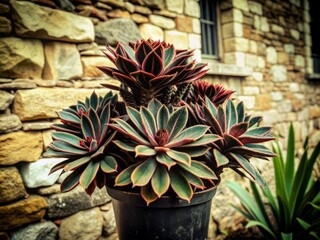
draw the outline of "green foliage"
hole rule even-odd
[[[294,130],[291,124],[289,132],[287,154],[285,160],[278,142],[272,147],[277,154],[273,159],[275,177],[276,197],[273,196],[268,185],[263,190],[251,182],[252,195],[244,189],[238,184],[234,182],[229,183],[230,188],[241,201],[242,208],[234,207],[250,221],[246,227],[257,226],[267,239],[320,239],[320,178],[315,180],[312,175],[313,167],[319,157],[320,151],[320,141],[311,154],[308,154],[308,137],[304,145],[304,152],[299,162],[297,167],[295,167],[295,143]],[[271,213],[266,209],[267,205],[271,209]],[[263,199],[268,200],[265,204]]]

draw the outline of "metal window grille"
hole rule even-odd
[[[310,14],[311,20],[310,25],[311,31],[312,47],[311,49],[313,61],[313,69],[314,73],[320,73],[320,32],[319,28],[320,24],[320,17],[319,13],[320,5],[320,1],[318,0],[310,0]]]
[[[200,17],[201,28],[202,50],[202,54],[214,57],[218,57],[218,46],[217,25],[216,3],[216,0],[200,0],[201,18]]]

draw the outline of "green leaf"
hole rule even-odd
[[[136,164],[134,164],[128,167],[121,172],[119,174],[116,178],[115,181],[115,186],[124,186],[129,184],[132,183],[131,179],[131,175],[135,168],[137,167],[138,163]]]
[[[148,103],[148,108],[149,110],[152,114],[155,120],[157,116],[157,114],[162,105],[157,99],[154,99]]]
[[[138,111],[135,109],[131,107],[127,107],[127,112],[128,116],[130,119],[143,135],[145,135],[145,134],[141,118],[139,111]]]
[[[299,218],[296,219],[302,227],[306,230],[310,228],[311,226],[312,225],[303,220]]]
[[[69,144],[69,143],[58,140],[56,140],[52,142],[50,146],[54,149],[54,150],[63,152],[68,153],[75,155],[81,155],[89,153],[87,152],[89,151],[82,150],[73,146],[74,145]]]
[[[156,160],[160,163],[164,165],[170,170],[170,169],[172,166],[176,165],[177,162],[176,162],[169,157],[169,156],[164,153],[158,153],[156,156]]]
[[[187,166],[179,163],[177,164],[185,170],[201,178],[208,179],[218,180],[218,179],[215,173],[207,166],[200,162],[192,160],[191,162],[191,166]]]
[[[163,105],[158,112],[156,117],[157,121],[157,125],[159,130],[165,129],[166,126],[168,122],[169,117],[169,113],[168,108],[164,105]]]
[[[94,127],[91,121],[86,115],[82,115],[81,122],[81,128],[85,138],[97,139],[95,134]]]
[[[250,228],[251,227],[256,226],[260,227],[269,233],[271,237],[272,236],[275,239],[277,239],[273,232],[266,225],[258,221],[249,221],[246,226],[246,228]]]
[[[194,142],[182,145],[183,146],[178,146],[181,147],[194,147],[203,146],[207,144],[212,143],[216,141],[221,139],[221,137],[215,134],[206,134]]]
[[[228,100],[226,107],[226,119],[227,131],[229,131],[232,126],[234,126],[237,122],[237,118],[238,118],[237,114],[236,109],[232,101],[233,100]]]
[[[229,163],[229,159],[219,151],[217,149],[213,149],[213,155],[217,164],[218,169],[221,166],[225,165]]]
[[[79,180],[83,170],[83,168],[79,168],[74,171],[64,179],[60,186],[61,193],[62,192],[66,192],[71,190],[76,187],[79,183]]]
[[[138,186],[143,186],[147,184],[149,182],[153,175],[156,169],[157,165],[157,164],[154,158],[151,157],[146,160],[145,160],[135,168],[131,175],[131,180],[133,184],[133,187]]]
[[[135,151],[135,148],[137,145],[131,142],[122,142],[118,140],[114,140],[113,143],[117,145],[120,148],[126,151],[133,152]]]
[[[170,149],[172,150],[167,151],[166,153],[170,158],[175,160],[175,161],[179,162],[188,166],[190,166],[191,162],[191,156],[186,153],[177,151]]]
[[[74,170],[87,163],[90,161],[90,156],[87,156],[83,157],[71,162],[64,166],[64,170],[67,171]]]
[[[155,139],[156,131],[157,131],[156,126],[155,119],[149,109],[145,108],[146,107],[141,107],[140,112],[142,122],[144,130],[149,140],[152,145],[157,146],[158,144]]]
[[[101,166],[101,170],[106,173],[112,173],[117,171],[117,167],[118,165],[116,159],[112,156],[108,156],[108,155],[106,156],[102,159],[100,164]]]
[[[297,191],[297,189],[292,189],[292,186],[294,181],[294,177],[295,163],[294,165],[295,159],[295,135],[292,123],[291,124],[289,130],[288,140],[287,145],[287,155],[285,164],[284,169],[286,188],[286,190],[288,194],[288,196],[290,196],[292,191]]]
[[[208,122],[211,127],[212,132],[221,136],[223,135],[223,130],[222,130],[219,122],[218,121],[218,120],[208,108],[209,107],[204,106],[204,108],[203,108],[206,121]]]
[[[154,191],[150,183],[146,185],[141,187],[140,193],[143,199],[146,201],[147,205],[147,206],[151,203],[158,199],[158,197],[156,193]]]
[[[142,156],[152,156],[157,154],[156,150],[147,146],[141,145],[137,145],[135,148],[135,153],[136,153],[135,157]]]
[[[210,147],[206,147],[198,146],[199,147],[185,148],[177,148],[176,150],[180,152],[183,152],[187,154],[192,158],[194,157],[198,157],[203,155],[207,153],[210,149]]]
[[[98,171],[100,166],[99,162],[95,161],[91,161],[87,166],[81,175],[80,180],[79,179],[80,184],[84,189],[88,188],[91,183],[93,182],[96,175]]]
[[[216,118],[218,113],[218,110],[217,109],[211,101],[210,98],[209,99],[206,95],[205,100],[206,106],[209,113],[212,114],[213,117]]]
[[[200,125],[194,125],[196,126],[192,126],[184,130],[180,133],[174,138],[165,145],[165,147],[171,148],[180,146],[185,143],[193,142],[200,138],[207,132],[209,128],[208,126]]]
[[[79,117],[74,115],[74,114],[69,113],[65,111],[62,111],[58,113],[60,119],[64,120],[68,122],[79,124],[80,123],[80,119]]]
[[[94,91],[90,97],[90,106],[94,109],[96,110],[99,104],[99,101],[98,96]]]
[[[173,45],[170,46],[170,47],[164,50],[164,66],[165,68],[171,63],[175,56],[175,50]]]
[[[80,141],[82,140],[84,140],[79,137],[75,135],[68,133],[64,132],[60,132],[56,131],[51,133],[52,137],[54,140],[58,140],[66,142],[76,147],[84,149],[86,148],[80,145]]]
[[[170,141],[175,138],[175,136],[181,132],[185,127],[187,122],[188,116],[187,108],[186,107],[182,107],[177,109],[170,117],[167,124],[166,128],[170,135],[169,141]]]
[[[200,178],[193,174],[181,168],[177,170],[182,174],[180,175],[183,175],[190,184],[197,188],[204,189],[205,186],[203,182]]]
[[[270,132],[271,128],[272,127],[257,127],[252,129],[251,129],[247,131],[244,135],[247,136],[263,136]]]
[[[285,233],[281,232],[281,236],[283,240],[292,240],[293,238],[293,234],[291,233]]]
[[[102,141],[105,137],[107,133],[108,128],[108,124],[110,120],[110,103],[108,103],[102,110],[100,115],[101,131],[101,139]]]
[[[238,118],[237,122],[239,123],[244,122],[245,115],[244,110],[244,106],[243,102],[240,102],[237,106],[237,114]]]
[[[101,127],[100,120],[98,114],[93,109],[89,109],[89,115],[88,115],[91,122],[93,126],[94,134],[96,140],[99,141],[100,141]]]
[[[186,178],[182,176],[179,172],[171,171],[169,171],[170,181],[170,185],[174,191],[180,198],[190,202],[191,199],[193,195],[193,192],[190,184],[186,179]]]
[[[154,174],[152,177],[151,182],[152,187],[154,191],[157,195],[159,197],[166,193],[170,185],[170,180],[169,175],[167,170],[163,165],[159,164],[158,165]]]

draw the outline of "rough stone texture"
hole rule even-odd
[[[161,16],[155,15],[149,15],[150,23],[160,27],[164,29],[171,29],[175,28],[176,24],[175,23],[172,19]]]
[[[267,62],[271,63],[272,64],[276,64],[277,62],[277,52],[275,48],[273,47],[268,47],[266,50],[266,58]]]
[[[17,168],[15,167],[7,167],[3,168],[0,168],[0,193],[1,191],[0,198],[0,203],[4,203],[13,201],[22,198],[26,195],[26,191],[21,177]]]
[[[8,34],[12,31],[11,22],[8,18],[1,16],[0,17],[0,33],[4,34]]]
[[[249,1],[249,8],[251,12],[259,15],[262,15],[263,11],[262,13],[262,5],[259,3],[253,1]]]
[[[130,42],[134,42],[141,39],[141,35],[137,26],[131,19],[123,19],[119,18],[121,19],[113,19],[100,24],[99,25],[95,27],[95,34],[96,38],[95,40],[98,44],[105,45],[116,45],[117,42],[127,43]]]
[[[21,129],[22,125],[22,124],[18,116],[14,114],[0,114],[0,133],[7,133]]]
[[[108,58],[104,57],[81,57],[81,60],[83,68],[83,76],[81,77],[95,77],[106,76],[103,72],[98,69],[97,66],[103,66],[114,67],[114,65]]]
[[[166,5],[168,10],[171,11],[175,12],[180,14],[183,13],[184,4],[184,0],[166,0]]]
[[[48,121],[37,121],[33,122],[27,122],[23,123],[22,127],[24,131],[30,131],[39,130],[50,129],[53,123]]]
[[[144,0],[144,3],[148,6],[154,8],[162,9],[164,6],[164,0]]]
[[[89,240],[98,239],[102,232],[103,218],[99,208],[93,208],[85,211],[81,211],[71,216],[64,218],[61,222],[59,233],[59,238],[62,240],[78,239],[79,240]]]
[[[201,47],[201,35],[195,34],[188,34],[188,38],[189,46],[190,49],[200,49]]]
[[[11,94],[5,91],[1,91],[0,89],[0,111],[2,111],[8,108],[9,106],[12,102],[14,98],[14,95]]]
[[[185,0],[185,2],[184,13],[189,16],[193,17],[200,18],[200,7],[198,2],[194,0]]]
[[[103,234],[107,236],[109,236],[116,232],[116,224],[112,204],[109,203],[101,207],[101,210],[103,218]]]
[[[0,223],[2,230],[7,231],[5,230],[16,228],[25,224],[33,222],[39,220],[43,218],[47,207],[47,203],[44,198],[34,195],[26,199],[4,206],[0,206]]]
[[[40,240],[55,240],[58,233],[58,228],[53,222],[49,221],[45,221],[39,223],[31,224],[12,233],[11,236],[11,240],[31,239]]]
[[[282,82],[287,80],[287,70],[285,66],[281,65],[273,65],[271,68],[271,72],[272,80],[278,82]]]
[[[43,187],[37,188],[37,193],[40,195],[50,195],[55,194],[60,192],[60,184],[54,184],[54,185],[47,187]]]
[[[23,77],[28,78],[41,78],[42,70],[44,64],[44,60],[43,47],[41,41],[35,40],[30,40],[29,40],[10,37],[6,38],[0,38],[0,56],[1,54],[0,63],[0,77],[17,78]]]
[[[235,38],[229,38],[224,41],[224,48],[226,52],[237,51],[245,52],[249,51],[249,40],[244,38],[237,37]]]
[[[92,196],[88,196],[82,188],[79,186],[74,189],[68,192],[64,193],[60,193],[52,195],[47,198],[48,204],[48,210],[47,215],[48,213],[49,218],[59,218],[67,216],[75,213],[81,210],[90,208],[110,202],[110,198],[107,194],[105,188],[101,189],[96,189]]]
[[[56,112],[64,108],[74,104],[79,100],[84,101],[85,97],[89,96],[94,91],[89,89],[79,89],[57,88],[53,89],[45,88],[36,88],[38,89],[26,90],[18,90],[15,98],[13,107],[15,112],[19,117],[22,121],[29,120],[43,119],[52,118],[56,118],[58,117]],[[103,89],[99,90],[96,90],[97,94],[105,94],[110,91],[107,89]]]
[[[8,5],[0,3],[0,13],[2,14],[6,14],[10,12],[10,7]]]
[[[165,41],[174,45],[176,49],[187,49],[188,47],[188,40],[187,33],[182,32],[174,30],[168,30],[166,31],[165,32],[165,37],[164,39]]]
[[[232,0],[232,1],[234,7],[244,11],[247,12],[249,11],[249,7],[248,2],[247,0]]]
[[[150,20],[146,17],[140,14],[136,13],[135,13],[131,15],[131,19],[136,23],[141,24],[150,22],[148,21]]]
[[[142,38],[146,39],[151,38],[155,40],[159,40],[163,41],[164,39],[164,34],[163,30],[159,27],[155,26],[151,24],[145,23],[147,24],[141,24],[139,27],[142,37]]]
[[[64,160],[66,159],[64,158],[43,158],[45,159],[40,159],[35,162],[29,163],[23,163],[20,168],[20,172],[23,180],[25,184],[28,188],[35,188],[43,186],[51,186],[57,181],[62,170],[57,171],[49,175],[51,168],[55,165]]]
[[[92,22],[87,18],[63,11],[51,9],[53,8],[42,7],[36,4],[24,1],[14,1],[11,3],[13,10],[13,22],[15,26],[15,31],[18,36],[34,38],[56,40],[68,42],[90,42],[94,40],[94,30]],[[32,13],[32,18],[30,17],[30,13]]]
[[[55,42],[49,42],[45,44],[45,55],[46,61],[43,74],[43,79],[55,80],[60,79],[66,79],[64,80],[80,78],[82,76],[83,72],[79,53],[75,44]]]
[[[39,159],[43,149],[43,144],[41,132],[36,132],[32,131],[28,132],[18,131],[19,132],[14,132],[6,134],[0,135],[0,146],[1,144],[0,153],[0,165],[11,165],[22,161],[31,162]]]

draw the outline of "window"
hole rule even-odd
[[[310,0],[310,14],[311,20],[310,24],[311,32],[312,48],[311,49],[313,61],[313,69],[314,73],[320,73],[320,33],[319,29],[320,23],[320,16],[319,12],[320,6],[320,1],[318,0]]]
[[[217,27],[217,23],[216,0],[200,0],[200,5],[201,15],[200,22],[201,24],[202,54],[206,56],[207,57],[214,58],[218,58],[218,44]]]

